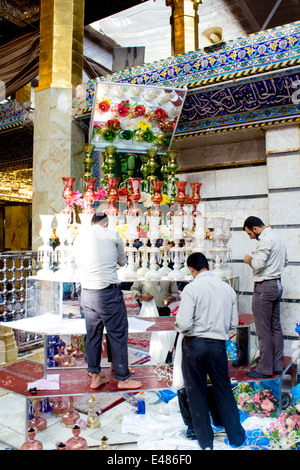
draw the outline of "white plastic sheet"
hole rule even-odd
[[[140,310],[139,317],[143,318],[146,317],[157,317],[159,316],[157,308],[154,299],[149,300],[151,301],[142,301],[142,305]]]

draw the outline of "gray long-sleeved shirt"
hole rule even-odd
[[[165,281],[167,280],[159,281],[149,281],[146,280],[142,281],[136,281],[131,288],[131,291],[134,297],[135,297],[137,293],[146,294],[150,294],[154,299],[157,307],[164,307],[164,300],[170,297],[174,297],[177,299],[179,295],[178,293],[177,284],[175,281]]]
[[[207,338],[222,340],[228,340],[230,329],[235,329],[238,325],[238,321],[237,300],[235,291],[224,281],[216,277],[208,271],[203,271],[197,275],[191,283],[186,286],[183,291],[179,308],[176,316],[175,329],[184,335],[189,336],[197,336]]]
[[[117,265],[124,266],[126,263],[126,255],[121,237],[116,231],[102,227],[97,224],[90,227],[77,237],[74,243],[73,252],[78,271],[81,287],[87,289],[102,289],[106,287],[110,284],[114,284],[119,282],[117,274]]]
[[[280,238],[276,232],[269,227],[266,227],[259,236],[256,250],[251,261],[251,265],[253,269],[253,282],[259,282],[265,280],[275,279],[280,277],[284,267],[288,264],[287,249],[284,241]]]

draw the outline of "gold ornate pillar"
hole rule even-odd
[[[16,92],[16,99],[18,102],[23,104],[24,103],[31,100],[31,83],[28,83],[28,84],[24,86]]]
[[[170,6],[172,9],[172,15],[170,19],[171,29],[171,50],[172,56],[199,49],[198,36],[198,29],[199,17],[197,12],[199,3],[202,3],[202,0],[166,0],[166,6]]]
[[[38,90],[49,88],[72,88],[82,83],[83,49],[84,21],[84,0],[41,0],[40,13],[40,45],[39,68],[39,85]]]
[[[62,176],[69,176],[76,177],[78,182],[82,171],[83,147],[85,140],[84,133],[73,119],[72,114],[72,102],[75,97],[76,86],[82,82],[84,19],[84,0],[41,0],[40,9],[40,45],[39,68],[39,84],[35,91],[35,113],[33,165],[32,249],[36,250],[41,243],[39,234],[40,228],[40,214],[54,214],[60,212],[64,204],[62,196],[63,187]]]

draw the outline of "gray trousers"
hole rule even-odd
[[[109,289],[96,290],[82,289],[81,294],[81,304],[84,311],[84,315],[87,333],[85,341],[85,349],[88,368],[88,372],[93,372],[98,373],[101,369],[100,365],[101,361],[102,343],[103,331],[105,327],[109,341],[111,352],[111,357],[116,380],[125,380],[131,376],[128,366],[128,327],[127,312],[122,291],[117,285],[115,288]]]
[[[274,371],[282,371],[283,363],[283,335],[280,320],[280,301],[283,289],[279,280],[270,280],[254,284],[254,292],[252,302],[252,307],[260,352],[260,357],[256,369],[259,373],[267,375],[273,375]]]

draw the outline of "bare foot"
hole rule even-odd
[[[133,373],[134,375],[135,371],[134,369],[129,367],[129,371],[132,375]],[[110,369],[113,373],[114,370],[112,362],[110,365]]]
[[[142,384],[140,381],[133,380],[129,378],[123,381],[118,381],[118,388],[121,389],[134,389],[141,388]]]
[[[100,373],[92,373],[92,380],[89,388],[96,389],[108,383],[109,381],[109,379],[101,376]]]
[[[94,373],[88,372],[88,376],[92,378],[93,374]],[[101,375],[102,378],[107,378],[109,377],[105,375]]]

